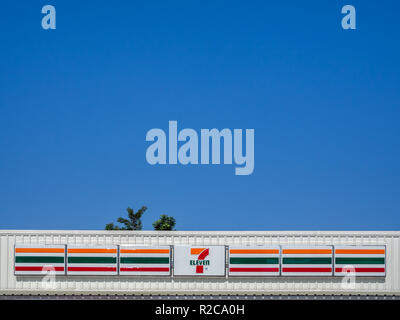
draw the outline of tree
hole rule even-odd
[[[127,219],[120,217],[116,221],[124,226],[121,227],[117,225],[114,225],[114,223],[110,223],[106,225],[105,230],[142,230],[142,225],[141,218],[144,213],[147,209],[147,207],[143,206],[135,213],[133,209],[129,207],[126,209],[128,214],[128,219]]]
[[[176,222],[175,218],[171,217],[173,216],[168,216],[164,214],[162,215],[161,215],[159,219],[155,221],[152,225],[153,225],[154,230],[162,231],[167,230],[174,230],[174,229]]]

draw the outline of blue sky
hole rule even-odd
[[[0,13],[0,229],[103,229],[105,224],[124,214],[127,206],[138,208],[144,204],[149,208],[143,219],[145,230],[161,214],[173,215],[177,220],[177,230],[391,230],[400,228],[400,84],[399,3],[395,1],[202,1],[9,1],[2,1]],[[255,170],[251,176],[234,176],[234,165],[150,166],[145,159],[147,131],[153,128],[168,129],[168,120],[178,120],[178,129],[225,128],[255,128]],[[346,4],[355,5],[357,15],[357,30],[341,29],[341,7]],[[41,29],[41,6],[51,3],[56,8],[57,30]]]

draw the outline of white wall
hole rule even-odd
[[[400,294],[399,262],[400,250],[399,241],[400,231],[377,232],[293,231],[266,232],[261,231],[247,232],[213,231],[178,231],[164,232],[156,231],[37,231],[15,230],[0,230],[0,294],[19,294],[28,293],[65,294],[111,293],[132,294],[308,294]],[[56,276],[55,290],[44,289],[41,277],[14,276],[14,246],[16,244],[88,244],[92,245],[115,244],[176,245],[180,244],[195,245],[350,245],[386,245],[386,278],[357,278],[355,290],[342,290],[341,278],[332,277],[322,278],[299,278],[287,277],[265,278],[204,278],[130,277],[114,276],[110,277],[82,276]]]

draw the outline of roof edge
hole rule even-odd
[[[249,231],[215,231],[217,230],[209,231],[160,231],[147,230],[135,231],[119,231],[97,230],[21,230],[5,229],[0,231],[0,235],[7,235],[40,234],[49,235],[54,234],[77,235],[81,234],[96,235],[136,235],[159,236],[178,236],[199,235],[222,236],[232,235],[239,236],[283,236],[287,235],[294,236],[311,236],[322,235],[326,236],[331,235],[372,236],[376,235],[383,236],[400,236],[400,230],[384,231],[363,231],[359,230],[349,231],[321,230],[296,230],[292,231],[288,230],[284,231],[269,231],[265,230]]]

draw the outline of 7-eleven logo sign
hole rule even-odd
[[[209,254],[209,248],[191,248],[189,253],[193,256],[198,256],[194,259],[190,261],[190,265],[196,266],[196,274],[200,274],[204,273],[204,266],[208,266],[210,265],[210,261],[205,259]]]
[[[173,274],[177,276],[192,276],[196,277],[217,276],[225,276],[226,258],[226,247],[223,245],[198,245],[200,246],[192,245],[176,245],[173,250],[174,264]]]

